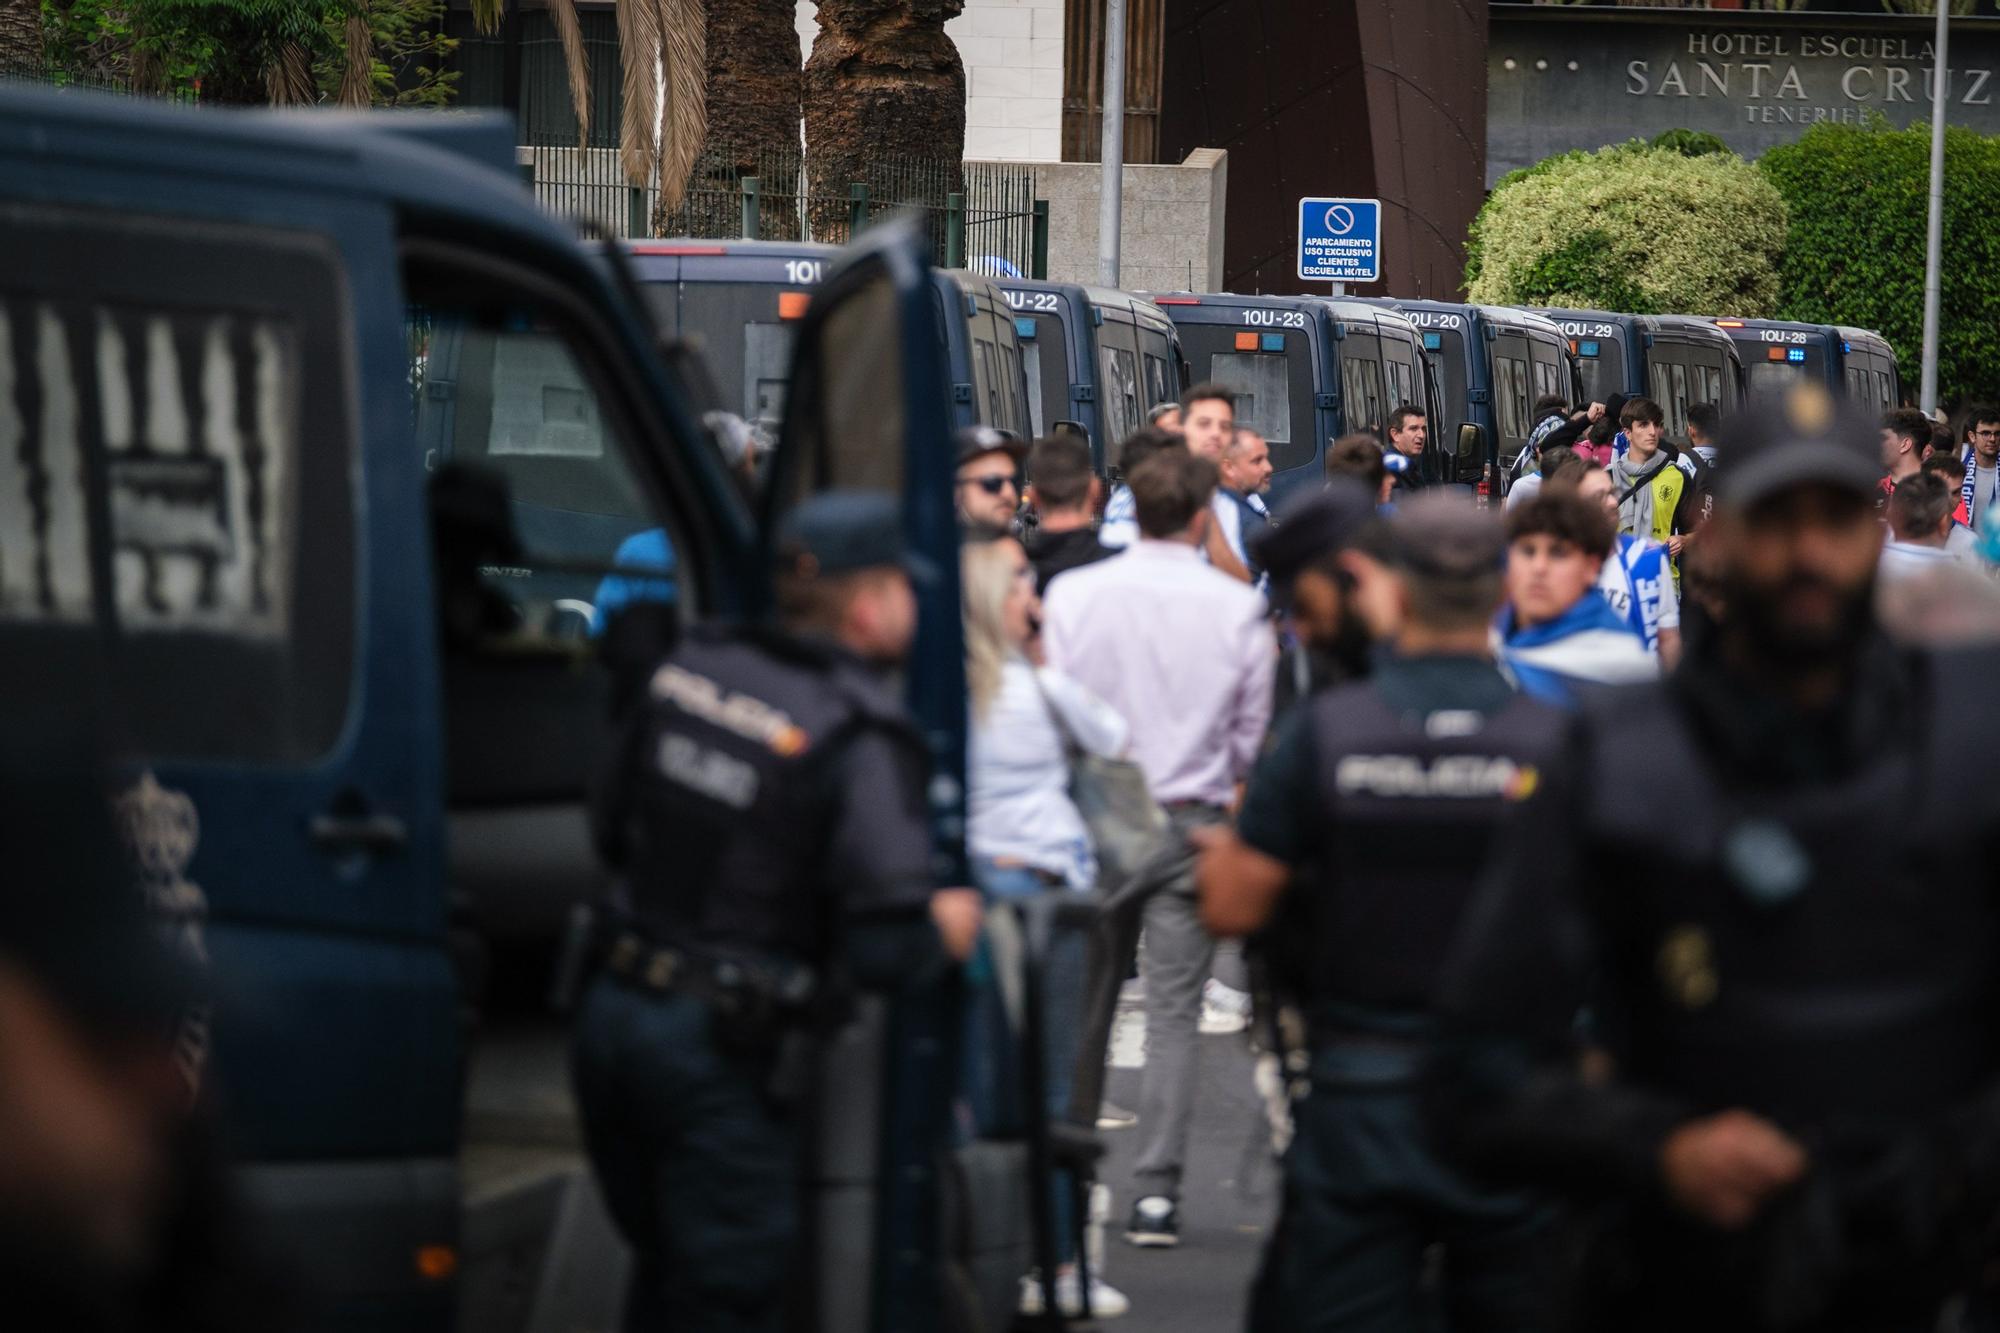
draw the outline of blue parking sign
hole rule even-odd
[[[1306,197],[1299,202],[1297,272],[1301,280],[1347,283],[1375,282],[1379,277],[1380,243],[1380,202],[1376,199]]]

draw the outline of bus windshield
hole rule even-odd
[[[1443,398],[1440,411],[1454,427],[1465,422],[1468,399],[1467,366],[1463,330],[1454,328],[1441,330],[1431,329],[1422,331],[1421,336],[1426,358],[1433,366]],[[1440,422],[1432,425],[1433,434],[1440,434]]]
[[[1624,392],[1625,350],[1621,340],[1614,338],[1577,339],[1577,364],[1588,401],[1606,402],[1611,395]]]
[[[778,317],[779,285],[763,283],[684,282],[681,286],[680,336],[700,340],[700,351],[711,370],[727,407],[774,438],[783,415],[794,326]]]
[[[1215,382],[1229,387],[1236,396],[1235,420],[1266,438],[1275,470],[1281,471],[1311,462],[1319,448],[1314,436],[1313,395],[1310,340],[1302,329],[1257,336],[1257,350],[1239,349],[1240,331],[1232,325],[1182,325],[1183,348],[1196,382]],[[1272,342],[1283,344],[1263,351]]]

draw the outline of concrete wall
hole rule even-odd
[[[965,0],[964,11],[945,26],[961,54],[967,79],[965,155],[968,159],[1055,162],[1061,159],[1064,0]],[[796,21],[803,54],[809,55],[817,27],[814,0],[797,0]]]
[[[1128,165],[1124,167],[1120,286],[1128,290],[1171,291],[1213,291],[1223,289],[1228,157],[1218,149],[1196,149],[1179,165]],[[1066,163],[1037,166],[1037,194],[1050,200],[1050,279],[1089,283],[1097,282],[1100,167],[1093,163]]]

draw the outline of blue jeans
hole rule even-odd
[[[765,1094],[769,1064],[755,1052],[720,1047],[712,1036],[709,1007],[691,996],[646,994],[601,976],[586,994],[574,1032],[573,1073],[586,1146],[611,1214],[634,1251],[634,1271],[624,1320],[627,1333],[778,1333],[784,1323],[784,1295],[793,1272],[799,1235],[801,1145],[796,1119]]]
[[[982,1135],[1011,1136],[1024,1130],[1024,1109],[1020,1103],[1020,1056],[1016,1034],[1011,1031],[986,940],[982,938],[973,968],[966,1052],[967,1086],[975,1123]],[[1046,1111],[1052,1123],[1067,1118],[1084,1011],[1088,940],[1080,931],[1057,934],[1044,965],[1043,1016],[1044,1048],[1042,1053]],[[1037,873],[1025,867],[999,866],[989,858],[975,858],[972,863],[974,880],[991,901],[1002,902],[1055,892]],[[1072,1182],[1068,1172],[1058,1170],[1052,1183],[1054,1206],[1051,1222],[1061,1263],[1074,1260]]]

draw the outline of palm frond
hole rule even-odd
[[[660,13],[655,0],[619,0],[616,7],[620,51],[623,110],[620,132],[620,162],[630,184],[645,186],[655,166],[659,112]]]
[[[547,8],[562,45],[565,70],[574,113],[579,126],[579,149],[587,146],[590,121],[590,94],[588,62],[579,20],[574,0],[546,0]]]
[[[660,131],[658,154],[658,181],[661,209],[669,212],[679,207],[707,134],[706,85],[706,17],[704,0],[658,0],[662,41],[663,82],[666,100]]]
[[[505,0],[470,0],[471,11],[476,31],[483,34],[490,34],[497,31],[504,15]]]
[[[374,41],[368,20],[361,11],[349,13],[345,24],[343,66],[336,102],[343,107],[366,108],[372,101],[374,66]]]
[[[316,91],[309,54],[304,46],[295,41],[286,40],[279,48],[275,56],[265,70],[266,92],[272,106],[299,106],[311,104],[315,99]]]

